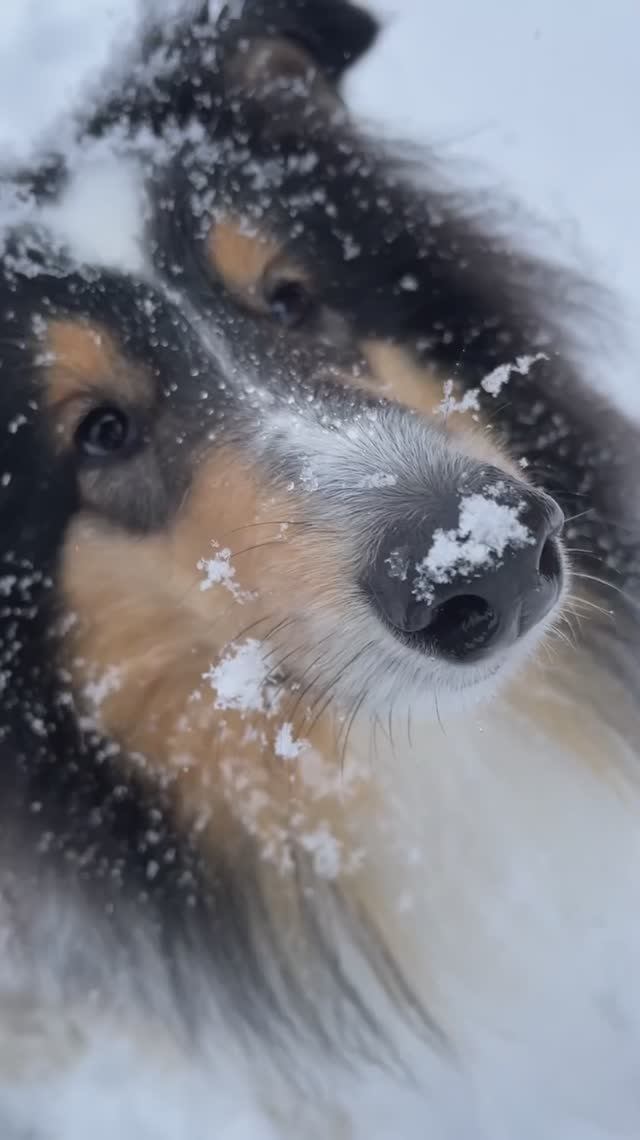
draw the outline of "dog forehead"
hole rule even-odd
[[[42,358],[46,363],[43,373],[47,399],[51,405],[57,406],[79,393],[87,395],[94,391],[101,394],[107,390],[131,403],[136,402],[149,403],[153,398],[155,386],[151,370],[143,361],[134,359],[117,331],[80,315],[61,315],[44,322],[45,328],[40,337],[46,354]]]

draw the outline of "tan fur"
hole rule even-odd
[[[382,393],[388,398],[422,413],[431,419],[438,414],[444,398],[444,380],[434,369],[426,367],[419,368],[411,359],[407,351],[388,342],[372,340],[364,344],[364,352],[377,385],[382,387]]]
[[[429,367],[419,365],[407,350],[385,341],[369,341],[363,346],[366,359],[377,382],[378,388],[386,398],[413,409],[438,422],[446,432],[456,436],[468,454],[481,461],[491,463],[523,478],[522,472],[510,459],[494,435],[481,402],[479,412],[471,411],[447,410],[445,403],[445,378]],[[451,395],[454,400],[460,401],[462,394],[454,387]]]
[[[447,379],[428,366],[419,365],[408,350],[384,341],[369,340],[360,347],[370,372],[358,372],[355,383],[365,391],[376,393],[423,414],[463,441],[464,450],[474,458],[499,466],[520,477],[522,473],[502,447],[491,422],[495,410],[491,405],[491,398],[479,389],[478,396],[479,410],[460,410],[455,407],[465,393],[454,383],[450,396],[453,407],[447,409],[445,385]],[[220,220],[212,227],[208,240],[209,256],[216,271],[230,290],[256,312],[268,312],[262,289],[267,278],[281,275],[289,280],[309,281],[303,269],[290,259],[275,240],[244,221],[229,218]],[[345,374],[345,383],[354,383],[354,376]]]
[[[308,528],[295,496],[272,490],[234,449],[218,449],[197,467],[190,492],[172,522],[161,532],[135,537],[86,513],[76,518],[67,537],[62,564],[63,595],[74,620],[67,634],[67,661],[86,714],[118,742],[144,779],[167,787],[184,826],[201,828],[209,842],[223,846],[228,857],[240,857],[252,840],[268,864],[281,871],[293,868],[307,836],[324,830],[345,854],[352,850],[353,828],[376,794],[369,770],[342,772],[342,725],[327,711],[316,720],[316,691],[304,696],[307,674],[296,675],[305,653],[314,654],[304,618],[320,597],[337,625],[346,618],[344,585],[351,571],[338,544]],[[105,377],[119,399],[145,394],[134,374],[111,341],[93,328],[62,321],[50,334],[56,357],[48,379],[51,402],[74,407],[85,391],[102,393]],[[277,715],[268,706],[242,710],[220,706],[208,674],[248,639],[268,642],[269,668],[284,660],[290,676],[281,685]],[[367,345],[372,372],[390,388],[385,394],[431,418],[442,394],[434,374],[417,370],[405,355],[387,345]],[[230,549],[234,584],[220,582],[203,591],[205,575],[198,563],[219,556],[224,547]],[[301,749],[295,759],[279,756],[275,738],[284,723]],[[361,886],[369,914],[376,913],[375,882]],[[249,242],[249,263],[257,269],[256,244]],[[491,451],[482,456],[505,465],[502,454]],[[290,906],[288,895],[272,900],[275,907]],[[227,232],[231,252],[238,233]]]
[[[241,219],[226,218],[218,221],[212,226],[207,243],[208,254],[213,268],[230,291],[248,301],[253,308],[262,308],[262,300],[259,290],[260,283],[267,269],[281,255],[281,246],[273,237],[257,230],[248,222]]]
[[[376,393],[423,414],[463,441],[465,451],[475,458],[501,467],[522,478],[522,472],[511,460],[501,445],[491,421],[495,411],[490,396],[478,389],[479,410],[460,410],[455,407],[465,393],[454,383],[449,397],[454,407],[446,407],[446,379],[429,366],[421,366],[405,348],[380,340],[368,340],[360,348],[371,373],[358,373],[355,383],[364,390]],[[230,218],[219,219],[212,227],[207,242],[210,260],[216,272],[230,290],[254,311],[266,314],[268,310],[262,289],[268,280],[280,275],[288,280],[309,281],[308,275],[286,252],[276,240],[245,220]],[[353,383],[355,377],[345,374],[345,383]]]
[[[43,374],[46,393],[53,415],[53,421],[56,437],[63,446],[69,443],[80,418],[90,405],[101,399],[122,400],[129,406],[134,402],[149,404],[154,393],[153,379],[142,367],[129,361],[109,333],[98,324],[79,319],[62,318],[49,321],[45,334],[46,354]]]
[[[248,833],[283,863],[294,840],[291,820],[302,819],[306,831],[324,823],[339,842],[349,829],[340,780],[341,728],[328,713],[314,721],[316,693],[299,696],[296,669],[310,637],[303,619],[321,596],[338,624],[345,615],[344,586],[351,572],[338,545],[308,529],[294,496],[271,491],[233,449],[220,450],[199,465],[187,499],[165,531],[135,537],[84,514],[77,519],[69,532],[63,559],[63,590],[68,610],[76,619],[68,635],[68,660],[80,692],[101,694],[96,706],[89,698],[86,711],[131,754],[141,756],[141,770],[152,780],[170,784],[178,812],[191,821],[215,819],[216,843],[225,833],[230,844],[245,842]],[[132,373],[109,339],[93,327],[59,321],[50,333],[56,359],[48,378],[51,401],[74,408],[87,389],[101,392],[105,375],[118,398],[140,395],[140,377],[123,389]],[[282,659],[293,674],[281,691],[277,718],[267,709],[219,709],[207,673],[247,638],[268,641],[273,667]],[[389,396],[430,416],[439,387],[433,374],[418,371],[401,352],[380,344],[366,346],[373,370],[388,383]],[[205,572],[197,566],[226,548],[231,552],[233,587],[220,583],[204,591]],[[302,760],[293,764],[276,755],[276,732],[283,723],[290,724],[294,739],[302,742]],[[327,792],[305,787],[305,763],[323,770]],[[357,778],[347,797],[362,798],[367,780]],[[250,241],[253,271],[266,249]],[[229,251],[236,249],[237,231],[222,231]],[[491,462],[507,463],[502,455],[490,451]],[[117,682],[103,690],[103,680],[113,674]]]
[[[299,815],[306,829],[330,820],[332,835],[342,831],[340,797],[312,796],[304,786],[305,756],[313,768],[337,762],[339,728],[327,714],[311,726],[308,707],[294,688],[284,688],[276,718],[266,710],[216,709],[216,696],[205,674],[236,644],[263,637],[293,612],[304,613],[319,591],[339,599],[342,576],[337,553],[309,537],[304,528],[283,529],[282,521],[292,518],[293,503],[260,490],[252,474],[228,453],[205,462],[173,527],[164,533],[134,538],[82,516],[70,530],[63,560],[64,593],[68,610],[76,619],[68,635],[68,657],[78,690],[89,693],[116,669],[118,684],[93,706],[89,699],[86,710],[128,750],[143,757],[140,770],[153,780],[171,785],[178,810],[191,820],[215,820],[216,843],[223,832],[231,846],[251,833],[278,863],[287,863],[288,845],[295,842],[291,821]],[[203,592],[198,560],[213,557],[212,541],[231,548],[242,602],[221,584]],[[302,759],[293,763],[276,755],[275,736],[283,722],[290,723],[294,740],[304,739]],[[305,639],[297,629],[287,635],[275,631],[271,639],[274,665]]]
[[[247,220],[228,217],[220,219],[212,226],[207,241],[207,249],[210,262],[215,272],[232,294],[252,312],[265,316],[269,315],[268,293],[270,288],[282,282],[298,282],[310,285],[309,276],[305,270],[287,254],[286,249],[271,235],[260,230]]]
[[[221,850],[233,866],[249,858],[274,929],[287,931],[287,952],[308,959],[300,879],[306,858],[314,859],[308,838],[325,835],[336,850],[340,892],[349,906],[366,915],[400,970],[437,1021],[441,1012],[437,976],[426,956],[419,926],[398,911],[398,885],[411,873],[399,859],[387,822],[392,811],[379,770],[395,773],[398,759],[379,736],[380,756],[360,739],[343,767],[343,727],[328,710],[315,721],[314,693],[307,701],[296,686],[301,651],[309,650],[307,628],[285,623],[308,612],[320,596],[339,630],[345,613],[344,584],[349,572],[338,544],[306,527],[296,496],[272,490],[251,465],[230,448],[217,450],[197,468],[190,493],[165,531],[135,538],[84,513],[73,523],[63,551],[62,580],[67,608],[76,619],[66,635],[67,661],[86,714],[122,745],[128,760],[142,779],[167,789],[183,831],[196,831],[205,850]],[[582,674],[576,681],[575,699],[565,682],[586,659],[567,650],[554,671],[533,662],[503,701],[567,753],[569,763],[584,762],[586,779],[600,780],[612,739],[597,710],[586,714]],[[207,674],[248,638],[267,639],[274,668],[283,658],[292,674],[283,684],[276,715],[267,707],[244,710],[221,707]],[[431,418],[442,396],[437,379],[388,346],[367,346],[373,373],[389,386],[385,394]],[[233,591],[220,583],[204,591],[198,561],[214,557],[226,546],[231,552]],[[439,788],[437,766],[442,737],[426,728],[421,760],[434,775],[434,796]],[[275,740],[284,722],[301,751],[291,759],[279,754]],[[467,933],[466,901],[462,890],[450,905]],[[482,457],[505,467],[509,461],[497,450]],[[408,769],[398,768],[398,780],[406,779]],[[596,691],[599,681],[594,670],[590,684]],[[114,683],[101,684],[116,669]],[[465,428],[459,442],[467,447]]]
[[[570,644],[558,648],[558,641],[550,637],[546,655],[544,649],[509,689],[509,702],[559,746],[567,756],[579,757],[580,767],[597,779],[616,785],[621,791],[630,780],[637,786],[637,772],[625,771],[612,751],[612,730],[619,740],[632,739],[637,731],[637,711],[620,681],[603,669],[593,657]]]

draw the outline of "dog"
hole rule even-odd
[[[418,179],[353,123],[340,95],[343,74],[375,41],[375,20],[346,0],[247,0],[214,16],[206,9],[147,37],[140,60],[76,130],[77,148],[14,181],[25,215],[4,237],[1,295],[1,519],[2,986],[0,1120],[6,1140],[84,1140],[86,1135],[185,1140],[528,1138],[612,1140],[637,1134],[640,989],[637,985],[638,538],[635,428],[588,385],[563,325],[565,278],[500,239],[432,176]],[[94,190],[112,161],[122,213],[114,240],[103,240]]]

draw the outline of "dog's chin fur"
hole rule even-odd
[[[362,622],[368,634],[356,639],[347,625],[347,644],[352,649],[362,639],[363,655],[359,662],[362,675],[372,678],[363,697],[363,715],[377,718],[382,724],[392,722],[421,724],[442,723],[445,718],[487,706],[511,688],[543,654],[556,652],[557,646],[557,629],[562,617],[567,588],[566,579],[563,591],[548,615],[507,649],[496,651],[480,662],[468,664],[444,660],[435,653],[422,652],[405,644],[392,633],[368,617]],[[335,702],[345,714],[362,693],[362,688],[355,683],[348,685],[348,675],[335,688]],[[372,647],[365,652],[367,643]]]
[[[213,998],[201,958],[189,958],[188,986],[198,1012],[195,1035],[185,1034],[155,942],[138,943],[145,956],[145,995],[137,992],[74,898],[53,886],[40,901],[27,957],[8,939],[3,960],[2,1080],[0,1086],[5,1136],[23,1137],[34,1120],[47,1120],[46,1140],[112,1140],[114,1128],[127,1137],[160,1140],[281,1140],[286,1137],[421,1140],[432,1133],[447,1140],[615,1139],[632,1136],[638,1110],[635,1070],[640,1042],[640,992],[633,982],[640,943],[637,877],[639,795],[633,748],[617,730],[607,729],[582,696],[573,701],[561,679],[581,662],[568,651],[552,671],[533,659],[513,685],[483,708],[446,716],[414,735],[402,725],[375,727],[364,713],[356,723],[342,765],[341,785],[346,802],[363,774],[381,809],[372,811],[355,796],[350,803],[351,851],[343,845],[337,879],[305,884],[319,922],[330,931],[335,964],[385,1032],[377,1039],[355,1023],[318,978],[313,946],[308,944],[301,977],[335,1041],[331,1047],[307,1039],[294,1005],[286,1045],[255,1051]],[[385,948],[413,990],[412,1004],[377,973],[352,924],[363,912],[371,916],[367,939],[384,930]],[[71,958],[95,980],[95,995],[78,999],[46,963]],[[603,681],[596,662],[581,677],[587,692]],[[269,973],[269,950],[264,946],[263,968]]]

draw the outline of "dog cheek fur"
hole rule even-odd
[[[68,620],[62,650],[84,717],[115,740],[142,777],[167,789],[185,826],[214,827],[216,843],[238,848],[249,837],[282,866],[290,862],[289,845],[329,825],[337,844],[344,825],[340,803],[339,740],[341,727],[330,714],[310,717],[311,702],[304,700],[304,681],[279,675],[278,665],[309,659],[307,616],[321,597],[334,614],[344,592],[338,555],[326,538],[315,539],[292,519],[300,506],[281,493],[260,490],[255,472],[228,452],[203,463],[188,497],[170,529],[159,534],[133,537],[86,515],[79,517],[68,533],[62,560],[62,593]],[[214,564],[213,580],[206,578],[209,559]]]

